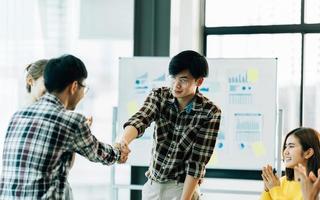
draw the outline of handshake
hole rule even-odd
[[[124,140],[120,140],[120,141],[115,143],[114,146],[114,148],[118,149],[120,152],[120,158],[117,162],[120,164],[125,163],[127,161],[129,153],[132,151],[129,149],[128,142]]]

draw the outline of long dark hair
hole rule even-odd
[[[319,133],[315,130],[311,128],[301,127],[300,127],[293,130],[287,134],[285,138],[283,147],[282,152],[283,154],[286,147],[286,143],[289,136],[294,135],[294,137],[298,139],[299,142],[302,147],[302,151],[304,152],[311,148],[313,149],[314,153],[307,161],[306,172],[308,174],[312,171],[317,177],[318,175],[317,171],[320,167],[320,150]],[[286,176],[287,180],[291,181],[294,180],[294,169],[290,168],[286,168],[285,171]]]

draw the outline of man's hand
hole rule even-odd
[[[124,140],[120,140],[119,142],[115,143],[114,147],[118,149],[121,153],[120,160],[119,158],[118,163],[120,163],[121,164],[126,162],[128,158],[128,156],[131,151],[128,146],[128,143]]]

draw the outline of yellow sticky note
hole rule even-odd
[[[259,73],[257,69],[250,69],[247,71],[247,75],[248,81],[253,83],[257,81],[259,78]]]
[[[129,116],[131,116],[135,114],[138,110],[139,109],[138,106],[137,102],[133,101],[130,101],[127,105],[127,111]]]
[[[261,142],[256,142],[252,144],[252,148],[254,153],[256,157],[261,157],[265,155],[266,154],[266,150],[265,145]]]
[[[211,157],[207,165],[210,166],[215,166],[213,165],[217,164],[218,161],[216,153],[214,152]]]

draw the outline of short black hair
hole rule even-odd
[[[44,75],[44,83],[46,88],[49,93],[54,92],[60,92],[64,90],[69,84],[75,81],[79,81],[81,82],[85,79],[87,78],[88,74],[85,66],[83,62],[78,58],[72,55],[64,55],[57,58],[50,59],[48,63],[45,68]]]
[[[208,64],[206,58],[198,53],[194,51],[190,50],[186,50],[181,52],[172,58],[169,64],[169,74],[174,76],[184,70],[189,70],[190,74],[196,79],[202,77],[207,77],[209,69],[208,68]]]

